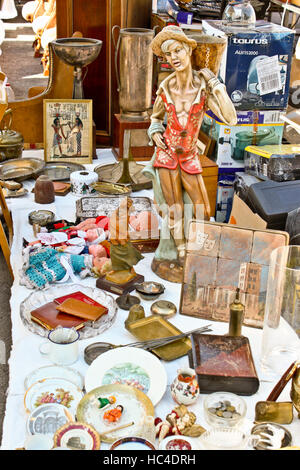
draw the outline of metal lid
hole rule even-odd
[[[24,140],[22,134],[16,131],[9,129],[2,129],[4,130],[0,130],[0,146],[7,146],[12,145],[23,144]]]
[[[157,315],[158,315],[163,318],[167,318],[167,319],[172,317],[176,314],[177,310],[177,308],[175,304],[169,301],[165,300],[161,300],[154,302],[151,306],[151,310],[152,314]]]

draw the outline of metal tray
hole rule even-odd
[[[152,189],[152,181],[141,173],[145,165],[138,164],[134,161],[129,161],[129,169],[130,175],[134,183],[130,185],[132,191],[137,191],[145,189]],[[123,167],[123,163],[122,161],[116,164],[100,165],[93,170],[99,175],[99,181],[117,183],[122,175]]]
[[[97,217],[100,215],[104,215],[110,217],[113,212],[118,208],[121,201],[122,196],[86,196],[88,197],[83,197],[76,201],[76,215],[79,219],[83,220],[89,218]],[[132,212],[139,212],[149,210],[153,211],[153,207],[151,199],[147,197],[132,197],[133,204],[133,208]]]
[[[75,171],[84,170],[86,168],[82,165],[77,163],[73,163],[62,161],[58,162],[52,162],[46,163],[42,171],[39,172],[39,175],[46,175],[53,181],[70,181],[70,174]]]
[[[13,159],[6,162],[0,165],[0,180],[13,180],[19,182],[32,178],[36,178],[41,170],[43,170],[45,163],[43,160],[32,158],[23,158],[19,159]]]
[[[128,329],[137,339],[142,341],[181,334],[182,332],[172,324],[163,318],[154,315],[138,320],[129,324]],[[171,361],[186,355],[191,350],[192,346],[190,339],[184,338],[154,349],[151,351],[161,359],[167,361]]]

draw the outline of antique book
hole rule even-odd
[[[49,330],[55,329],[58,326],[68,327],[69,328],[74,327],[75,329],[79,329],[83,327],[86,320],[67,314],[59,312],[57,309],[58,304],[54,302],[49,302],[45,304],[32,311],[31,312],[31,319],[45,328]]]
[[[91,321],[97,321],[102,315],[107,314],[108,310],[107,308],[101,305],[96,306],[96,305],[89,304],[81,300],[74,298],[68,298],[61,303],[62,304],[57,305],[56,309],[60,312]]]
[[[259,385],[259,381],[253,360],[250,344],[248,338],[243,336],[227,336],[221,335],[199,334],[191,334],[192,350],[189,354],[189,360],[191,367],[195,369],[197,376],[201,392],[206,393],[210,393],[218,391],[225,391],[235,393],[239,395],[253,395],[258,389]]]

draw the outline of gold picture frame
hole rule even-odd
[[[92,105],[92,100],[88,99],[45,99],[43,103],[43,120],[44,142],[44,160],[47,162],[57,162],[61,161],[84,164],[88,164],[92,163],[93,157],[93,128]]]

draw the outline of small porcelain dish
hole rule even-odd
[[[251,437],[239,429],[233,428],[220,427],[218,428],[213,428],[204,432],[199,438],[199,442],[204,449],[209,450],[243,450],[247,448],[251,443]]]
[[[114,442],[110,448],[110,451],[115,450],[127,451],[138,450],[156,450],[154,445],[149,441],[143,438],[139,437],[126,437],[118,440]]]
[[[243,420],[244,420],[247,408],[245,401],[238,395],[228,392],[217,392],[207,395],[203,403],[204,413],[206,421],[212,426],[220,427],[234,427],[242,424]]]

